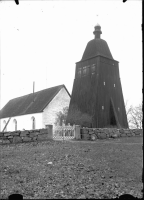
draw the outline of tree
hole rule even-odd
[[[64,107],[62,111],[60,111],[56,114],[57,116],[55,122],[55,124],[57,124],[61,126],[62,126],[63,121],[65,124],[66,122],[66,120],[68,112],[68,106],[67,106],[65,107]]]
[[[130,118],[131,106],[128,105],[128,100],[126,100],[125,105],[126,113],[128,124],[130,127],[130,123],[131,119]]]
[[[134,129],[137,128],[135,129],[140,129],[144,128],[142,126],[143,115],[142,110],[142,104],[140,104],[136,106],[128,106],[128,102],[127,100],[125,104],[126,110],[126,112],[129,125],[130,128]]]
[[[142,117],[143,119],[142,112],[142,104],[138,104],[140,105],[133,107],[132,105],[130,108],[130,114],[129,112],[130,116],[130,124],[131,128],[135,128],[140,129],[142,128]]]
[[[91,127],[92,122],[92,118],[89,114],[85,113],[82,113],[77,107],[73,106],[72,106],[68,113],[67,122],[73,125],[73,124],[78,125],[84,126],[87,127]]]

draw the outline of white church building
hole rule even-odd
[[[33,93],[20,97],[10,100],[0,111],[0,115],[1,129],[0,131],[5,131],[28,130],[46,128],[50,126],[55,126],[56,117],[58,112],[63,110],[63,108],[69,106],[71,96],[70,95],[65,85],[60,85],[58,86],[57,86],[46,89]]]

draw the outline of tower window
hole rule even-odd
[[[83,76],[85,76],[87,72],[87,67],[85,67],[87,66],[83,67]]]
[[[81,68],[78,68],[78,77],[81,77]]]
[[[86,68],[86,74],[88,75],[90,70],[90,66],[88,65]]]
[[[104,110],[104,106],[102,106],[102,110]]]
[[[91,73],[94,74],[95,74],[95,65],[94,63],[91,67]]]
[[[105,86],[105,81],[104,84]]]
[[[13,123],[14,121],[15,131],[17,131],[17,120],[15,119],[14,118]]]
[[[115,83],[114,86],[115,88]]]

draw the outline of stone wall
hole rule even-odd
[[[113,138],[126,137],[139,136],[143,136],[143,130],[141,129],[124,129],[106,128],[81,128],[80,126],[76,125],[75,128],[75,139],[88,140],[104,139]],[[0,132],[0,144],[20,143],[27,142],[38,141],[49,140],[53,139],[53,134],[52,130],[46,129],[37,129],[35,130],[16,131],[10,132]]]
[[[126,137],[139,136],[143,136],[143,130],[141,129],[124,129],[108,128],[80,128],[80,135],[79,139],[85,140],[89,140],[104,139],[113,138]]]
[[[48,131],[48,129],[37,129],[35,130],[29,130],[21,131],[5,132],[0,132],[0,144],[6,144],[15,143],[19,143],[35,141],[39,141],[52,139],[52,131]]]

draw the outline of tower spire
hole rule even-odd
[[[94,32],[92,33],[95,35],[95,39],[100,39],[100,35],[102,34],[101,27],[98,23],[94,28],[95,28]]]

